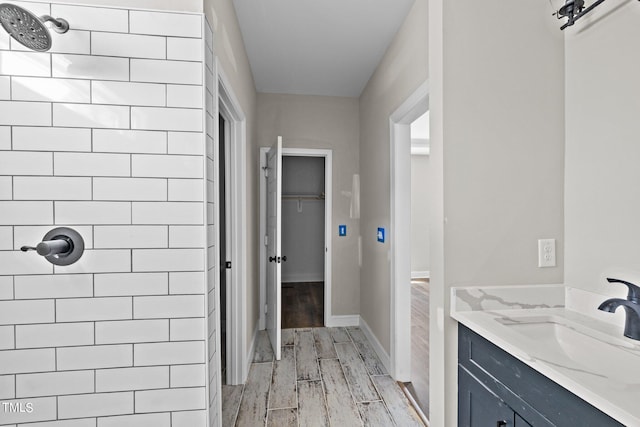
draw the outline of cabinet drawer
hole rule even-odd
[[[459,324],[459,363],[509,405],[517,413],[534,426],[624,427],[624,426],[554,382],[467,328]]]

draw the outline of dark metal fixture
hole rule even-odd
[[[624,333],[626,337],[637,340],[640,340],[640,288],[632,283],[617,279],[611,278],[607,278],[608,283],[620,283],[626,285],[629,291],[628,292],[627,299],[613,298],[605,301],[597,308],[600,310],[612,313],[619,307],[622,306],[626,311],[626,319]]]
[[[569,26],[571,26],[580,18],[588,13],[603,2],[606,0],[598,0],[594,1],[591,5],[585,8],[584,4],[584,0],[566,0],[564,5],[555,13],[558,19],[568,18],[568,21],[559,29],[563,30]]]
[[[76,231],[67,227],[59,227],[51,230],[45,234],[42,241],[35,246],[21,246],[21,251],[25,252],[33,250],[53,264],[64,266],[75,263],[82,255],[84,251],[84,241],[81,235]]]

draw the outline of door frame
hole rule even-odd
[[[428,81],[424,81],[389,117],[390,133],[390,228],[389,238],[391,259],[390,266],[391,296],[391,346],[390,363],[393,378],[397,381],[407,382],[411,380],[411,310],[405,309],[411,306],[411,264],[410,260],[411,236],[410,214],[411,210],[411,168],[406,166],[411,162],[411,143],[410,124],[429,109],[429,98]]]
[[[287,156],[310,157],[321,157],[325,159],[325,225],[324,230],[325,246],[324,269],[324,322],[326,326],[331,325],[331,314],[332,252],[332,171],[332,149],[287,148],[283,147],[282,152],[283,157]],[[266,184],[263,171],[266,166],[266,154],[270,147],[260,147],[260,211],[259,215],[260,231],[260,271],[260,306],[259,329],[264,330],[266,326],[265,308],[266,304],[266,275],[267,267],[266,262],[267,254],[263,239],[266,234]]]
[[[246,118],[234,93],[229,79],[224,72],[218,58],[216,58],[218,83],[217,110],[227,121],[227,147],[226,154],[230,159],[227,175],[230,179],[227,185],[229,192],[227,209],[230,214],[231,226],[227,235],[227,253],[233,265],[227,281],[227,352],[228,366],[227,385],[244,384],[248,374],[248,358],[246,340],[246,316],[247,308],[246,269],[247,259],[246,239],[247,215],[246,196],[247,192],[246,175]],[[214,147],[214,177],[217,177],[218,169],[218,121],[216,116],[214,123],[215,142]],[[219,236],[216,232],[215,265],[220,266],[221,256],[219,250]],[[218,206],[220,195],[216,185],[214,185],[214,204]],[[219,278],[216,278],[216,299],[219,304]],[[215,223],[219,225],[219,216],[215,208],[214,213]]]
[[[224,161],[225,183],[225,198],[224,202],[225,218],[225,222],[223,225],[219,215],[220,212],[221,198],[219,191],[219,183],[215,186],[218,191],[218,195],[216,207],[217,225],[225,227],[225,254],[222,253],[221,235],[218,230],[217,237],[217,245],[219,256],[218,268],[222,269],[222,264],[227,260],[233,259],[233,243],[230,238],[233,228],[232,195],[231,184],[232,180],[231,171],[231,134],[230,125],[231,121],[229,117],[227,108],[219,107],[219,117],[223,118],[225,122],[224,137],[224,151],[225,157],[223,160],[219,155],[219,148],[222,141],[218,141],[216,154],[218,155],[216,164],[217,170],[214,180],[220,175],[219,170]],[[234,274],[232,261],[232,269],[225,269],[226,278],[225,282],[226,288],[226,297],[225,301],[220,300],[218,307],[225,306],[226,316],[225,320],[226,336],[225,343],[226,357],[226,384],[233,384],[232,379],[232,374],[233,358],[230,350],[234,344],[232,340],[232,335],[229,329],[232,322],[231,316],[232,300],[230,292],[230,287]],[[222,287],[220,280],[216,291],[220,294]],[[216,135],[220,136],[219,130]]]

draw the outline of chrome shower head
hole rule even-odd
[[[6,3],[0,4],[0,23],[5,30],[17,41],[28,48],[33,50],[42,52],[50,49],[52,44],[50,32],[44,24],[46,22],[52,22],[54,31],[60,33],[64,33],[68,31],[69,25],[67,21],[61,18],[55,19],[48,15],[38,17],[27,10],[15,5]]]

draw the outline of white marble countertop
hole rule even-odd
[[[624,337],[620,326],[596,319],[565,308],[564,300],[568,289],[560,285],[541,285],[535,286],[483,287],[452,288],[451,314],[453,318],[539,372],[626,426],[640,426],[640,342]],[[534,331],[542,322],[553,329],[541,329],[537,331],[556,331],[557,337],[553,333],[541,335]]]

